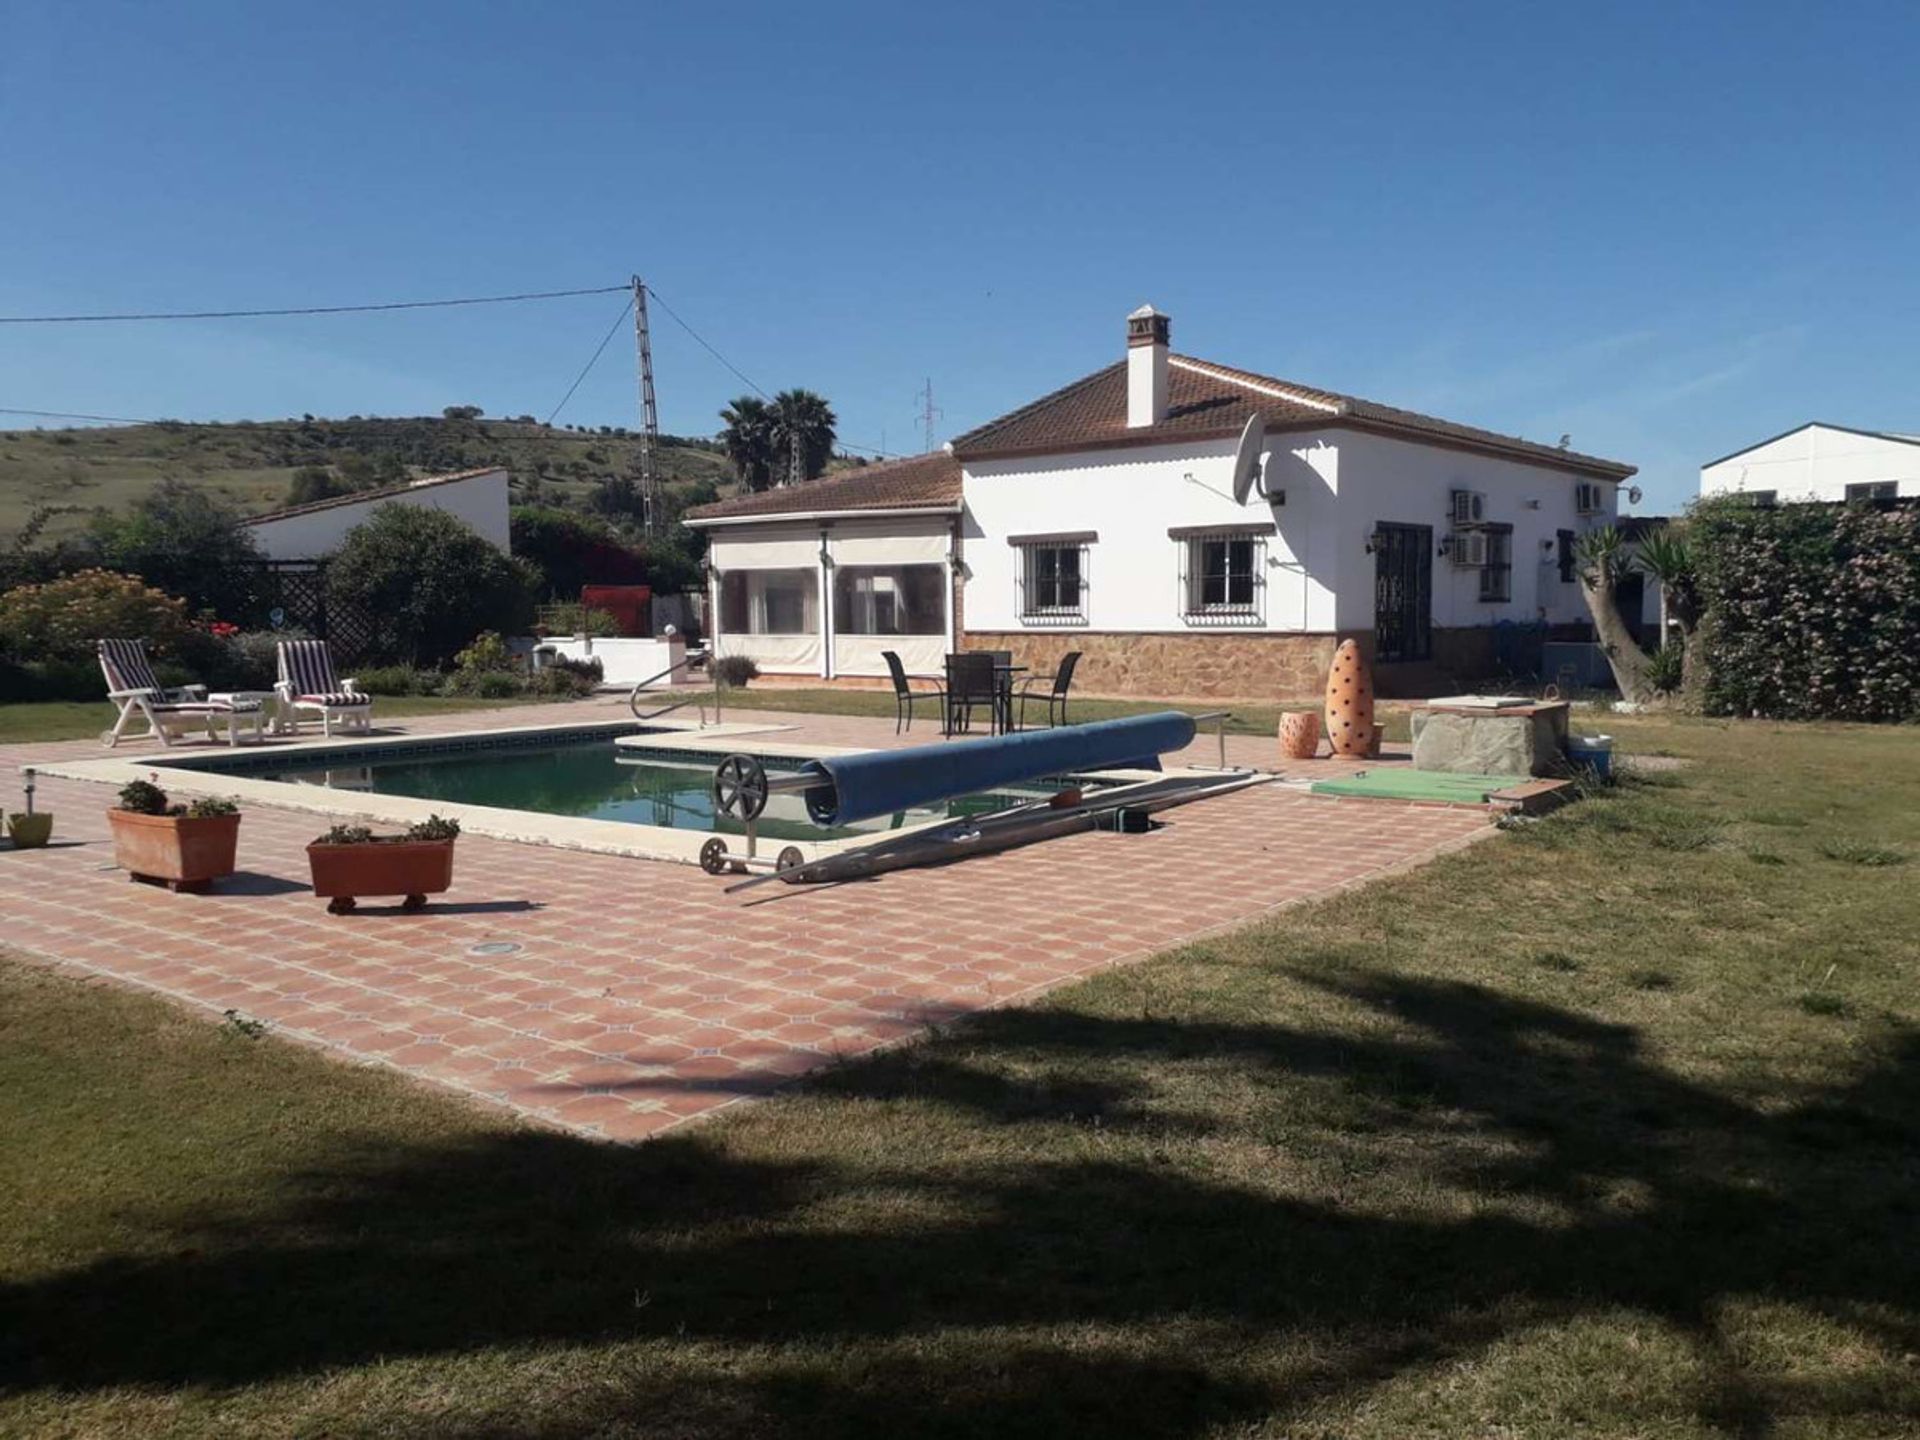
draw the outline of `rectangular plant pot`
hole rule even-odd
[[[107,811],[114,842],[116,863],[134,879],[164,884],[175,890],[206,891],[212,881],[232,874],[236,868],[237,834],[241,818],[239,814],[196,818],[181,816],[148,815],[113,809]]]
[[[314,842],[307,847],[315,895],[334,901],[328,908],[338,914],[352,909],[359,896],[405,896],[407,908],[420,908],[427,895],[444,893],[451,885],[454,840],[421,841],[384,840],[342,845]]]

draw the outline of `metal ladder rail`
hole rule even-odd
[[[630,691],[628,699],[629,708],[635,719],[645,721],[659,718],[691,704],[699,706],[701,728],[707,727],[705,692],[683,698],[654,710],[643,712],[640,707],[640,697],[652,686],[691,666],[695,657],[687,657],[666,669],[635,684]],[[721,686],[716,672],[712,694],[715,726],[722,721]],[[712,665],[712,657],[708,656],[708,664]]]

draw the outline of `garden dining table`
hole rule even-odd
[[[996,661],[995,665],[997,720],[999,733],[1006,734],[1015,730],[1014,693],[1015,677],[1029,672],[1028,666]]]

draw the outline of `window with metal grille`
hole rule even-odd
[[[1088,577],[1088,546],[1085,542],[1048,540],[1018,544],[1021,554],[1020,577],[1020,616],[1025,622],[1084,622]]]
[[[1511,600],[1512,546],[1513,527],[1509,525],[1491,524],[1484,527],[1487,540],[1487,557],[1479,572],[1479,599],[1484,602],[1503,602]]]
[[[1558,530],[1557,535],[1557,561],[1560,583],[1571,584],[1576,581],[1576,532],[1569,530]]]
[[[1266,545],[1264,535],[1228,532],[1200,533],[1185,535],[1182,546],[1184,572],[1182,577],[1183,613],[1188,620],[1259,621],[1263,610]]]
[[[1897,481],[1853,483],[1845,485],[1845,498],[1847,502],[1890,500],[1897,498]]]

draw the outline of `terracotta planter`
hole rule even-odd
[[[426,896],[445,892],[451,885],[454,840],[374,840],[366,843],[339,845],[314,842],[307,847],[315,895],[330,900],[329,911],[338,915],[352,911],[358,897],[403,895],[405,909],[414,910],[425,906]]]
[[[15,848],[24,849],[44,847],[50,839],[53,817],[51,813],[42,812],[34,814],[14,813],[8,817],[8,828],[10,837]]]
[[[114,842],[116,862],[135,880],[164,884],[177,891],[204,892],[213,880],[232,874],[236,867],[237,834],[241,818],[238,814],[197,818],[141,814],[113,809],[107,811]]]
[[[1361,759],[1370,753],[1374,738],[1374,700],[1370,671],[1355,641],[1347,640],[1338,645],[1330,671],[1325,696],[1327,738],[1333,754]]]
[[[1311,759],[1317,754],[1320,738],[1320,714],[1316,711],[1282,712],[1279,723],[1278,736],[1282,758]]]

